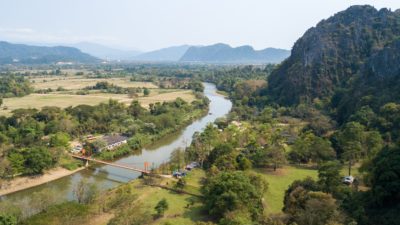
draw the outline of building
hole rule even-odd
[[[116,134],[118,135],[107,135],[102,138],[106,143],[106,145],[103,149],[111,150],[114,149],[114,148],[127,143],[128,137],[123,136]]]

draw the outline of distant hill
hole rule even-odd
[[[134,60],[139,61],[172,61],[170,62],[178,61],[185,53],[189,48],[191,46],[187,45],[183,45],[179,46],[175,46],[161,49],[141,54],[135,57]]]
[[[369,99],[386,98],[377,94],[389,91],[399,91],[391,88],[394,84],[378,82],[380,79],[388,81],[392,79],[389,75],[396,71],[399,61],[393,57],[399,57],[390,49],[398,49],[397,45],[391,45],[400,34],[400,10],[393,12],[387,9],[378,10],[371,6],[352,6],[346,10],[338,13],[331,17],[318,23],[316,27],[311,28],[295,43],[290,57],[283,62],[278,68],[271,73],[268,80],[268,91],[272,101],[285,105],[290,105],[302,102],[313,102],[315,98],[324,99],[332,99],[332,104],[344,104],[337,91],[341,89],[353,89],[353,94],[373,90],[377,90],[376,94],[370,93]],[[362,86],[368,90],[360,90],[353,82],[357,75],[361,76]],[[346,109],[354,109],[355,104],[362,99],[350,95],[353,104]],[[373,79],[365,77],[366,72],[374,75]],[[377,87],[384,83],[388,85]],[[386,45],[392,48],[385,49]],[[381,54],[378,58],[375,54]]]
[[[79,43],[70,45],[71,47],[75,47],[81,50],[81,51],[102,59],[109,60],[132,60],[138,55],[142,53],[142,52],[135,50],[121,50],[113,48],[99,44],[87,42],[81,42]]]
[[[290,55],[290,51],[282,49],[269,48],[262,50],[257,51],[250,46],[243,46],[235,48],[225,44],[221,44],[210,45],[212,46],[190,47],[179,61],[184,62],[197,62],[220,63],[278,63],[282,61]]]
[[[85,63],[94,63],[99,61],[98,59],[75,48],[62,46],[50,47],[35,46],[20,44],[14,44],[6,42],[0,41],[0,64],[48,64],[62,62]]]

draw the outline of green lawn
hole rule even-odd
[[[271,170],[263,169],[255,169],[256,172],[263,175],[266,179],[269,184],[267,193],[265,193],[265,199],[267,206],[266,213],[277,213],[281,212],[283,205],[284,192],[293,181],[296,180],[303,179],[307,177],[317,178],[317,170],[303,168],[299,168],[291,166],[286,166],[286,167],[279,169],[275,172]]]
[[[154,208],[160,200],[164,198],[167,200],[169,207],[165,214],[163,218],[156,220],[154,224],[163,224],[168,221],[169,223],[179,225],[186,225],[193,224],[197,221],[200,221],[205,219],[201,210],[202,205],[199,199],[185,194],[178,194],[164,189],[158,188],[152,188],[151,194],[146,197],[144,207],[150,209],[148,210],[154,211]],[[196,203],[188,208],[187,207],[190,203],[190,199],[194,200]]]
[[[207,220],[207,213],[202,212],[202,203],[199,198],[186,194],[179,194],[175,192],[160,188],[147,186],[144,188],[139,188],[141,180],[137,180],[132,182],[134,189],[134,193],[140,196],[141,200],[144,204],[143,207],[155,213],[154,208],[161,199],[165,198],[169,204],[169,208],[165,213],[164,217],[156,220],[153,224],[164,224],[168,222],[175,225],[188,225],[195,224],[196,221],[202,221]],[[184,189],[187,192],[200,195],[201,180],[205,177],[205,172],[199,169],[195,169],[188,173],[187,177],[185,179],[187,183]],[[165,179],[161,184],[172,188],[174,187],[177,180]],[[191,202],[195,203],[189,207],[187,207]]]

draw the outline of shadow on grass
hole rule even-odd
[[[212,219],[208,214],[208,212],[203,205],[200,199],[196,197],[192,196],[185,199],[188,204],[185,208],[186,209],[182,215],[185,218],[187,218],[194,222],[198,222],[203,221],[203,222],[212,221]]]
[[[317,170],[318,169],[318,165],[316,164],[290,164],[292,165],[288,165],[297,169],[313,170]]]

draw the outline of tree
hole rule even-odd
[[[362,155],[362,149],[364,141],[365,136],[364,131],[364,126],[356,122],[350,122],[345,124],[344,128],[339,132],[338,137],[338,144],[342,151],[341,155],[342,159],[347,160],[348,162],[348,174],[351,175],[351,170],[354,160],[359,159]]]
[[[365,203],[367,215],[369,218],[371,224],[383,224],[381,225],[397,224],[400,219],[399,208],[400,210],[400,146],[394,147],[386,147],[381,151],[378,154],[372,162],[372,165],[370,173],[371,181],[371,190],[368,195],[367,201]]]
[[[372,192],[376,205],[388,207],[388,206],[398,204],[400,203],[400,147],[391,148],[387,147],[381,151],[373,161],[373,165],[371,173],[372,174],[371,181]]]
[[[214,165],[215,166],[220,170],[223,171],[235,170],[237,167],[237,153],[234,148],[230,144],[226,143],[224,143],[216,146],[210,153],[207,158],[205,168],[209,168]]]
[[[213,149],[215,144],[217,143],[218,134],[218,130],[214,125],[210,123],[206,127],[202,133],[197,133],[199,132],[194,133],[193,138],[192,145],[189,149],[188,154],[190,159],[193,160],[200,162],[200,164],[203,168],[205,161],[208,157]]]
[[[204,199],[206,208],[211,215],[221,219],[226,213],[241,209],[247,209],[253,219],[257,220],[262,215],[263,209],[262,199],[268,186],[267,182],[261,177],[259,175],[247,174],[241,171],[236,171],[232,172],[222,172],[208,179],[203,187],[202,191],[204,195]]]
[[[174,169],[182,169],[183,166],[184,168],[185,160],[185,151],[182,149],[180,148],[178,148],[171,152],[170,157],[170,163]]]
[[[302,210],[301,209],[293,215],[295,223],[299,225],[321,225],[334,224],[336,225],[343,224],[344,216],[340,212],[338,205],[336,204],[336,200],[329,194],[321,192],[310,192],[306,194],[306,200]]]
[[[93,184],[89,183],[87,179],[81,179],[76,185],[73,191],[74,194],[79,204],[87,204],[93,202],[95,198],[96,198],[98,193],[98,189],[96,185],[92,183]]]
[[[164,214],[167,209],[168,211],[169,206],[167,201],[164,197],[163,199],[159,201],[155,207],[156,213],[157,211],[157,216],[162,217]]]
[[[0,108],[3,104],[3,98],[0,97]]]
[[[274,172],[275,171],[276,171],[278,167],[282,164],[286,162],[286,160],[285,149],[283,145],[279,144],[276,144],[269,147],[268,148],[267,152],[267,156],[270,161],[273,165]]]
[[[69,145],[70,136],[68,134],[61,132],[59,132],[51,136],[50,141],[50,146],[55,147],[68,147]]]
[[[52,157],[50,153],[46,148],[40,147],[33,147],[35,148],[25,149],[24,152],[24,156],[25,160],[24,164],[25,166],[25,170],[27,174],[39,174],[43,172],[43,170],[52,167],[54,163],[52,159]]]
[[[340,163],[336,161],[331,161],[329,162],[324,163],[319,167],[318,171],[318,175],[319,179],[318,182],[321,187],[321,190],[328,193],[335,193],[337,189],[337,188],[341,183],[341,177],[340,173],[341,167]]]
[[[147,88],[144,88],[143,91],[144,96],[149,96],[150,92],[151,91]]]
[[[49,188],[46,188],[42,190],[37,192],[32,193],[29,204],[29,207],[33,210],[35,210],[34,214],[39,213],[46,210],[49,206],[56,204],[59,199],[56,197],[58,197],[56,191]]]
[[[331,160],[335,157],[335,153],[331,145],[330,141],[323,138],[317,136],[310,132],[306,132],[299,137],[295,142],[292,150],[289,155],[292,160],[299,162],[308,163],[311,161],[315,163],[319,163],[324,161]]]
[[[364,157],[370,158],[370,159],[375,157],[379,151],[383,148],[384,142],[383,144],[383,140],[379,132],[375,131],[370,131],[365,133],[365,141],[363,145],[364,147]]]
[[[248,211],[244,210],[234,210],[236,211],[228,212],[223,216],[225,217],[221,219],[218,224],[221,225],[245,225],[254,224],[250,214]]]
[[[307,192],[312,191],[320,191],[320,186],[310,177],[308,177],[302,180],[295,180],[289,187],[285,192],[284,199],[284,204],[283,211],[286,213],[291,214],[295,214],[297,210],[301,209],[302,207],[305,203],[306,198],[304,197]]]
[[[11,166],[6,165],[8,164],[6,160],[4,163],[5,163],[5,171],[3,171],[8,173],[6,174],[13,175],[23,173],[25,169],[24,167],[24,163],[25,161],[24,157],[21,153],[13,151],[8,156],[8,161],[10,165]]]
[[[271,143],[267,148],[267,153],[268,161],[273,164],[274,172],[281,164],[286,163],[286,156],[284,144],[284,140],[281,134],[280,135],[280,130],[277,130],[272,134],[271,139]]]
[[[146,110],[147,109],[143,108],[137,100],[133,100],[131,104],[128,109],[129,114],[135,117],[136,118],[137,118],[143,115],[144,113],[145,115]]]

